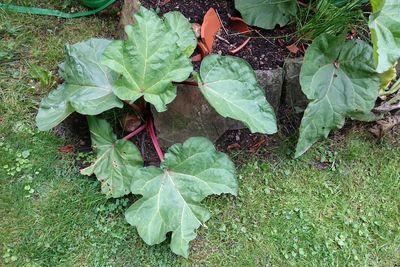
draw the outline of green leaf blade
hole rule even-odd
[[[262,88],[258,85],[256,76],[250,65],[245,61],[236,57],[215,55],[210,55],[202,61],[198,83],[202,93],[210,104],[220,115],[238,120],[242,122],[253,132],[272,134],[277,132],[276,118],[273,109],[266,99]]]
[[[186,80],[189,76],[193,69],[191,61],[186,53],[191,49],[185,46],[192,44],[191,33],[186,31],[189,24],[186,19],[182,21],[182,17],[179,17],[178,25],[171,25],[174,14],[168,15],[166,20],[160,19],[155,12],[141,7],[139,11],[135,16],[136,21],[134,25],[129,25],[125,28],[128,38],[125,42],[118,41],[113,43],[106,49],[103,59],[103,63],[115,71],[121,74],[122,78],[117,81],[114,85],[113,91],[120,99],[134,101],[143,96],[146,101],[154,105],[157,110],[161,112],[166,110],[166,105],[173,101],[176,96],[176,88],[172,82],[180,82]]]
[[[143,161],[140,153],[136,146],[131,142],[124,140],[117,140],[110,126],[105,120],[97,119],[94,117],[88,117],[88,121],[90,129],[92,141],[92,144],[97,151],[97,159],[92,165],[80,171],[82,175],[91,175],[94,173],[102,184],[102,192],[109,197],[117,198],[125,195],[129,193],[132,176],[137,170],[143,166]]]
[[[266,29],[274,29],[276,25],[285,26],[289,22],[291,17],[295,16],[297,11],[297,2],[294,0],[235,0],[235,7],[241,14],[244,19],[248,24]]]
[[[75,111],[75,110],[67,100],[66,101],[67,97],[65,95],[65,89],[63,85],[60,85],[57,89],[52,91],[48,96],[42,99],[38,113],[35,119],[37,127],[41,131],[47,131],[51,129],[56,126],[64,120],[71,114]]]
[[[172,232],[171,248],[173,252],[184,257],[188,257],[189,242],[196,237],[195,230],[210,218],[210,213],[199,203],[206,197],[213,194],[231,193],[236,196],[238,188],[233,164],[225,154],[216,151],[212,143],[204,138],[190,138],[185,143],[172,146],[166,154],[165,159],[162,163],[161,168],[149,167],[138,170],[135,175],[136,179],[132,182],[131,189],[132,193],[144,196],[127,210],[125,217],[130,224],[137,227],[139,234],[147,244],[152,245],[164,241],[168,232]]]
[[[177,43],[180,50],[184,52],[187,56],[191,56],[196,48],[197,46],[197,39],[194,33],[191,24],[180,12],[174,11],[168,13],[164,15],[165,21],[170,29],[178,34],[179,38],[178,43]]]
[[[75,111],[85,115],[96,115],[115,107],[122,108],[123,104],[112,92],[112,83],[117,79],[117,74],[105,66],[99,63],[105,48],[109,45],[111,41],[103,39],[90,39],[84,42],[73,45],[66,45],[65,49],[66,57],[66,61],[60,65],[60,75],[65,79],[65,83],[42,100],[36,120],[39,129],[44,131],[54,127]]]
[[[374,56],[377,72],[382,73],[386,71],[397,63],[397,61],[400,57],[400,2],[396,0],[372,0],[373,12],[369,19],[369,26],[371,33],[371,37],[374,49]]]
[[[342,128],[345,122],[346,117],[357,118],[365,118],[370,117],[370,112],[374,105],[379,93],[380,77],[374,70],[373,61],[372,48],[367,44],[361,41],[352,41],[346,42],[343,38],[339,44],[336,37],[324,34],[316,39],[310,48],[310,53],[306,55],[300,77],[301,85],[307,96],[311,101],[305,112],[301,123],[300,132],[300,136],[296,148],[295,157],[299,157],[309,149],[314,143],[323,138],[327,137],[331,130]],[[337,58],[332,54],[332,50],[336,50]]]

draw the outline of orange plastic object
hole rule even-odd
[[[210,54],[210,52],[206,46],[202,41],[198,41],[198,47],[200,48],[202,57],[204,57]]]
[[[235,54],[239,52],[241,50],[248,44],[251,39],[250,37],[248,38],[238,47],[234,49],[229,51],[231,54]]]
[[[220,30],[222,26],[218,16],[214,8],[210,8],[207,12],[204,17],[203,22],[201,29],[201,37],[202,41],[210,54],[212,51],[216,33]]]
[[[230,21],[228,25],[228,26],[230,29],[243,34],[247,34],[251,32],[250,29],[247,24],[242,18],[238,17],[230,17]]]

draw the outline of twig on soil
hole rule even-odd
[[[245,34],[250,33],[254,31],[255,30],[250,30],[246,31],[233,33],[227,34],[230,36],[234,36],[247,35]]]
[[[275,46],[277,46],[275,43],[271,42],[268,38],[263,35],[257,30],[254,31],[262,38],[271,44]],[[280,37],[278,37],[273,38],[276,39]]]
[[[226,35],[228,35],[228,33],[223,23],[219,14],[218,10],[215,10],[219,20],[222,26],[223,30],[224,30]]]
[[[398,103],[393,105],[387,104],[389,103],[384,103],[384,104],[378,107],[374,108],[374,110],[373,111],[381,113],[389,112],[395,110],[400,109],[400,102]]]
[[[231,46],[233,45],[226,39],[217,34],[216,37],[218,39],[222,41]]]

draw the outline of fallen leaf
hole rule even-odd
[[[191,60],[193,61],[191,62],[198,62],[202,60],[202,58],[201,54],[197,54],[197,55],[192,56]]]
[[[221,29],[222,25],[216,12],[214,8],[210,8],[207,12],[204,17],[202,26],[201,27],[201,37],[202,41],[206,47],[210,54],[212,51],[216,33]]]
[[[248,152],[253,153],[257,151],[259,149],[266,143],[266,139],[264,137],[263,139],[254,144],[250,145],[248,148]]]
[[[296,54],[300,51],[300,48],[297,47],[296,44],[292,44],[288,46],[285,47],[291,52],[291,53]]]
[[[66,154],[74,152],[74,149],[73,145],[66,145],[64,146],[59,148],[58,151],[62,153]]]
[[[231,144],[227,146],[227,150],[230,151],[234,149],[237,149],[241,147],[240,144],[236,143],[232,143],[234,144]]]
[[[377,121],[376,125],[370,129],[370,132],[377,138],[381,138],[392,129],[397,125],[399,125],[400,123],[400,112],[399,112],[394,115],[388,117],[383,120]]]
[[[164,0],[160,2],[159,5],[160,6],[162,6],[170,2],[172,0]]]

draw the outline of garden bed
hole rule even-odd
[[[291,25],[273,30],[266,30],[255,27],[250,27],[250,34],[241,34],[230,29],[230,17],[240,17],[240,13],[234,8],[234,1],[229,0],[217,1],[206,0],[200,2],[191,0],[175,1],[144,0],[140,3],[145,7],[157,10],[160,16],[171,11],[179,11],[192,23],[203,24],[204,15],[212,8],[215,10],[223,26],[216,35],[212,52],[223,55],[233,55],[232,51],[239,47],[250,37],[250,41],[234,55],[247,61],[256,72],[260,85],[264,90],[268,101],[274,108],[277,114],[281,103],[286,97],[285,91],[296,91],[293,98],[297,101],[300,88],[298,81],[299,64],[297,58],[285,65],[285,59],[298,55],[290,54],[286,46],[290,45],[290,38],[286,38],[295,30]],[[205,136],[215,142],[220,138],[222,143],[234,143],[236,140],[230,140],[229,136],[236,136],[236,134],[223,134],[228,130],[244,129],[244,126],[230,119],[225,119],[218,114],[214,110],[201,95],[196,86],[183,84],[178,86],[178,95],[174,102],[168,105],[168,110],[162,113],[154,112],[154,120],[160,144],[165,148],[175,143],[181,143],[191,136]],[[290,77],[286,77],[284,67],[291,71]],[[194,61],[194,68],[197,72],[200,64]],[[201,54],[200,48],[194,54]],[[131,14],[131,10],[122,13]],[[282,88],[289,85],[290,89]],[[248,136],[249,141],[254,137]],[[290,104],[297,104],[290,101]]]
[[[231,50],[240,46],[248,37],[252,37],[249,43],[235,55],[248,61],[254,70],[262,70],[275,69],[282,66],[285,58],[289,56],[289,52],[286,48],[287,43],[282,39],[277,39],[276,36],[286,36],[293,32],[294,28],[289,26],[272,30],[265,30],[258,28],[252,26],[250,34],[239,34],[229,28],[230,17],[240,17],[240,13],[235,9],[233,0],[222,0],[218,1],[210,0],[199,1],[193,0],[173,0],[169,1],[147,0],[142,0],[141,4],[147,8],[159,9],[160,16],[171,11],[179,11],[192,23],[197,23],[202,24],[204,16],[210,8],[214,8],[218,14],[224,26],[218,34],[220,38],[216,38],[213,49],[214,53],[218,53],[224,55],[229,55]],[[164,2],[168,3],[162,4]]]

